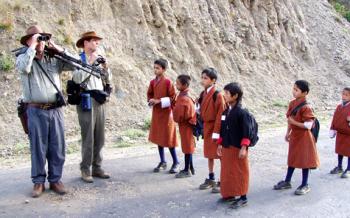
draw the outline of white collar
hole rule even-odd
[[[208,88],[207,88],[206,92],[207,90],[207,93],[211,92],[209,91],[215,86],[213,85],[211,86]]]

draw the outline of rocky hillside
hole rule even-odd
[[[114,136],[118,130],[132,126],[141,126],[150,113],[145,100],[145,94],[148,83],[153,78],[152,63],[155,58],[164,57],[170,61],[172,68],[167,75],[174,80],[179,73],[187,73],[193,77],[193,94],[198,94],[201,90],[199,83],[201,70],[209,65],[217,68],[220,74],[218,84],[221,88],[226,82],[237,81],[242,83],[245,89],[245,102],[259,118],[260,122],[265,124],[282,117],[287,103],[291,96],[291,87],[295,79],[308,79],[312,85],[311,99],[318,111],[332,110],[339,99],[339,93],[343,86],[350,83],[350,25],[338,15],[326,0],[190,0],[186,1],[164,0],[101,0],[81,1],[77,0],[51,1],[20,1],[1,0],[0,13],[0,24],[1,39],[0,50],[3,55],[10,54],[10,50],[19,46],[18,40],[28,26],[39,23],[45,30],[53,33],[56,41],[73,51],[79,52],[73,45],[83,31],[94,30],[104,37],[101,49],[107,57],[113,70],[115,91],[108,107],[108,122],[109,136]],[[17,71],[0,71],[0,144],[9,146],[27,140],[22,133],[16,113],[16,100],[20,95],[20,83]],[[75,108],[69,105],[66,109],[67,138],[76,138],[79,134]]]

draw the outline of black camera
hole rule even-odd
[[[101,64],[105,64],[106,63],[106,59],[102,57],[98,57],[96,60],[97,63]]]
[[[48,35],[42,35],[38,36],[37,40],[40,41],[49,41],[50,40],[50,36]]]

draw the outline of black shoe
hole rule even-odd
[[[214,181],[216,180],[206,179],[205,178],[205,182],[200,185],[199,188],[201,190],[203,190],[208,189],[213,187],[216,182]]]
[[[174,174],[179,172],[179,163],[175,164],[174,163],[169,171],[170,174]]]
[[[331,173],[329,174],[342,174],[343,173],[343,169],[341,167],[337,166],[329,172]]]
[[[244,207],[248,205],[248,200],[246,199],[241,199],[241,198],[233,202],[230,206],[231,209],[238,209]]]
[[[190,171],[181,170],[181,171],[174,176],[177,178],[184,178],[191,177],[192,176],[190,172]]]
[[[307,185],[302,186],[302,185],[298,187],[295,192],[295,195],[304,195],[311,191],[311,188]]]
[[[283,181],[278,182],[274,187],[274,190],[281,190],[293,188],[292,187],[290,182]]]
[[[227,198],[220,198],[218,201],[218,203],[223,204],[233,204],[234,202],[239,200],[239,198],[237,199],[234,197],[229,197]]]
[[[192,167],[190,167],[191,174],[194,175],[195,175],[195,169]]]
[[[160,172],[160,170],[166,170],[167,168],[167,163],[165,162],[160,162],[156,168],[154,168],[153,172],[156,173]]]
[[[348,170],[346,170],[342,173],[341,178],[350,178],[350,170],[346,169]]]

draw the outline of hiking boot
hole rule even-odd
[[[45,185],[42,183],[37,183],[39,184],[34,184],[32,193],[32,197],[35,198],[36,198],[40,197],[45,190]]]
[[[179,164],[177,163],[178,164],[173,164],[170,170],[169,171],[170,174],[174,174],[179,172]]]
[[[350,176],[350,170],[346,170],[342,173],[341,178],[349,178]]]
[[[103,179],[109,179],[110,177],[111,176],[103,171],[105,170],[99,169],[95,170],[93,170],[92,173],[92,177],[95,177]]]
[[[160,172],[162,170],[166,170],[167,168],[167,163],[165,162],[160,162],[156,168],[154,168],[153,172],[156,173]]]
[[[192,176],[190,172],[190,171],[181,170],[181,171],[174,176],[177,178],[184,178],[191,177]]]
[[[205,182],[199,186],[199,189],[202,190],[208,189],[213,187],[216,182],[214,181],[216,180],[206,179],[205,178]]]
[[[63,195],[67,193],[67,191],[66,191],[62,182],[59,182],[55,183],[50,183],[50,190],[51,190],[60,195]]]
[[[244,207],[248,205],[248,200],[246,199],[241,199],[241,198],[237,200],[232,203],[229,208],[234,209],[238,209]]]
[[[302,186],[302,185],[298,187],[295,192],[295,195],[304,195],[311,191],[311,188],[307,185]]]
[[[212,193],[216,193],[214,194],[219,193],[220,193],[220,182],[216,182],[213,186],[212,189]]]
[[[342,174],[343,173],[343,169],[340,167],[339,166],[335,167],[332,171],[331,169],[330,174]]]
[[[85,171],[81,171],[81,178],[84,182],[89,183],[93,183],[93,178],[90,173],[90,172]]]
[[[279,182],[275,185],[274,185],[273,189],[276,190],[278,190],[291,189],[292,187],[290,182],[282,181]]]

